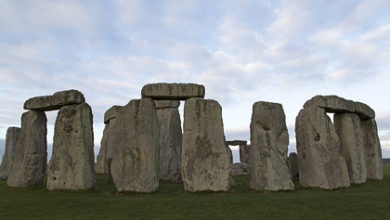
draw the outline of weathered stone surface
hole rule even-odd
[[[178,183],[181,182],[181,159],[182,139],[182,135],[181,122],[179,112],[177,108],[164,108],[156,110],[159,127],[159,136],[160,158],[160,179],[167,181]]]
[[[367,105],[363,103],[359,102],[355,102],[351,100],[349,100],[333,95],[325,96],[321,96],[319,95],[314,97],[309,100],[304,104],[304,108],[314,107],[318,107],[323,108],[328,112],[335,113],[355,113],[359,115],[362,119],[370,119],[375,118],[375,112]]]
[[[111,153],[112,155],[111,172],[114,184],[119,192],[123,191],[146,192],[152,192],[156,190],[159,184],[159,139],[158,122],[155,107],[152,99],[144,98],[143,99],[131,100],[124,108],[122,113],[116,118],[115,127],[112,137],[112,144],[113,148]]]
[[[115,118],[119,116],[117,115],[120,115],[123,110],[124,107],[122,106],[115,106],[117,105],[113,106],[106,111],[104,115],[104,123],[108,123],[110,120]]]
[[[185,100],[189,98],[198,97],[203,98],[205,94],[205,89],[203,85],[193,84],[187,84],[167,83],[158,83],[154,84],[148,84],[143,87],[141,92],[143,98],[147,98],[145,97],[161,100]]]
[[[199,98],[191,98],[186,101],[184,109],[184,128],[182,152],[182,177],[185,190],[194,192],[207,190],[212,191],[228,191],[231,183],[230,168],[231,161],[228,150],[225,144],[225,140],[222,117],[222,109],[218,102],[211,100],[206,100]]]
[[[364,136],[364,143],[366,155],[367,174],[367,178],[370,179],[379,180],[383,179],[383,164],[381,146],[380,141],[378,135],[378,131],[376,121],[373,119],[369,120],[364,120],[361,124]]]
[[[40,111],[31,110],[22,114],[22,124],[20,133],[16,143],[13,166],[7,180],[7,185],[11,187],[32,187],[43,186],[47,160],[47,149],[46,136],[47,132],[46,125],[47,120],[45,113]]]
[[[27,100],[24,104],[24,109],[34,110],[47,111],[60,109],[63,106],[76,104],[80,104],[85,102],[85,100],[84,96],[80,91],[76,90],[66,90],[64,91],[57,92],[50,96],[44,96],[34,97]]]
[[[180,101],[174,100],[156,100],[154,101],[156,109],[173,108],[178,108],[180,105]]]
[[[287,158],[287,163],[290,173],[291,177],[294,178],[299,176],[299,171],[298,167],[297,154],[295,152],[291,152],[289,155],[288,160]]]
[[[250,187],[255,190],[277,191],[280,190],[293,190],[294,186],[287,165],[287,154],[289,141],[284,112],[282,105],[276,103],[262,102],[256,102],[253,106],[253,110],[251,122],[251,145],[249,159]]]
[[[248,145],[244,144],[246,145],[241,145],[239,146],[240,162],[243,163],[248,163],[249,165],[249,157],[251,145]]]
[[[366,120],[370,119],[374,119],[375,117],[375,111],[370,107],[366,104],[359,102],[355,102],[355,113],[359,115],[361,119]]]
[[[231,167],[231,175],[233,176],[244,175],[248,175],[249,171],[249,164],[245,163],[233,163]]]
[[[346,187],[350,186],[348,171],[345,159],[341,154],[341,143],[337,135],[333,125],[330,119],[327,115],[325,109],[317,107],[307,107],[300,111],[296,119],[296,128],[295,126],[298,157],[298,161],[300,185],[304,187],[317,187],[325,189],[333,189],[341,187]]]
[[[106,158],[107,150],[108,135],[109,129],[109,124],[110,124],[109,122],[105,124],[105,127],[103,131],[103,135],[100,143],[100,147],[95,166],[95,172],[98,174],[107,174],[107,166],[106,162],[107,162]]]
[[[76,105],[63,106],[58,113],[55,125],[54,139],[52,156],[50,160],[48,169],[47,188],[49,190],[58,190],[62,189],[75,190],[83,190],[92,188],[96,185],[94,165],[94,153],[93,120],[92,110],[87,103]]]
[[[7,179],[8,176],[12,169],[14,158],[14,154],[17,140],[21,129],[17,127],[10,127],[7,129],[6,138],[5,151],[3,155],[2,161],[0,167],[0,179]]]
[[[347,164],[348,169],[349,177],[351,184],[358,184],[366,182],[367,178],[367,174],[366,157],[364,146],[364,138],[363,131],[361,127],[361,121],[358,115],[353,113],[336,113],[334,116],[334,126],[337,134],[341,142],[341,152],[345,159]]]
[[[235,140],[231,141],[226,141],[226,144],[229,145],[246,145],[247,143],[247,141],[243,140]]]

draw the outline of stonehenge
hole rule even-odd
[[[22,114],[22,124],[19,136],[17,138],[12,169],[9,174],[7,181],[7,185],[13,187],[40,187],[44,186],[44,179],[47,170],[47,182],[46,186],[48,190],[66,189],[71,190],[83,190],[95,187],[94,155],[93,128],[93,118],[92,111],[89,105],[85,103],[85,99],[83,94],[76,90],[66,90],[57,92],[50,96],[41,96],[28,99],[24,104],[24,109],[30,110]],[[52,110],[59,110],[55,125],[55,131],[53,147],[53,153],[47,169],[47,142],[46,138],[47,130],[46,125],[47,121],[45,111],[50,111]]]
[[[48,166],[47,190],[54,190],[65,189],[72,190],[83,190],[92,188],[96,185],[94,166],[94,150],[93,152],[94,142],[92,124],[92,111],[90,106],[86,103],[75,105],[70,105],[62,107],[58,113],[55,125],[54,139],[52,156]]]
[[[179,113],[178,108],[181,102],[177,101],[161,100],[155,100],[154,103],[156,108],[156,112],[158,121],[159,135],[160,159],[160,179],[163,180],[176,183],[181,183],[181,159],[182,139],[182,135],[181,122]]]
[[[375,112],[366,104],[345,99],[332,95],[334,96],[316,96],[306,102],[296,118],[296,135],[300,184],[304,187],[317,187],[325,189],[333,189],[343,187],[347,187],[351,184],[365,183],[366,179],[379,179],[383,178],[383,168],[381,156],[381,151],[375,119]],[[334,113],[334,125],[326,113]]]
[[[112,152],[111,175],[117,191],[121,192],[125,191],[142,192],[155,192],[159,184],[159,139],[158,124],[155,106],[152,99],[148,98],[141,98],[143,99],[132,100],[125,106],[117,118],[116,127],[113,131],[112,136]]]
[[[276,103],[264,102],[256,102],[253,107],[250,129],[251,137],[251,145],[249,158],[250,188],[260,191],[294,190],[294,187],[289,170],[287,166],[287,155],[289,140],[285,119],[284,111],[282,105]]]
[[[47,120],[44,112],[34,110],[30,110],[22,114],[21,130],[16,142],[13,165],[7,180],[7,185],[11,187],[43,187],[47,161],[47,152],[46,137],[47,131],[46,124]]]
[[[222,117],[222,109],[218,102],[211,100],[207,100],[200,98],[191,98],[186,101],[184,109],[184,127],[182,151],[182,177],[185,190],[193,192],[198,191],[227,191],[230,187],[230,170],[231,160],[225,142]]]
[[[9,127],[7,130],[6,137],[6,141],[5,150],[0,167],[0,179],[4,180],[8,178],[9,173],[11,172],[13,165],[15,149],[17,140],[19,136],[20,132],[21,129],[17,127]]]
[[[23,106],[26,111],[21,116],[21,128],[13,127],[8,128],[6,136],[6,147],[0,167],[0,179],[6,180],[9,187],[44,187],[45,176],[47,190],[86,190],[96,187],[96,174],[106,174],[118,192],[138,192],[145,193],[158,191],[160,181],[183,184],[184,190],[189,192],[208,191],[228,191],[234,183],[232,176],[243,175],[250,175],[249,187],[255,191],[268,191],[295,190],[292,178],[299,177],[299,184],[303,187],[312,187],[330,190],[364,183],[368,180],[383,180],[383,170],[382,153],[374,111],[369,105],[335,96],[316,96],[306,101],[295,120],[296,145],[297,153],[293,152],[287,157],[289,138],[283,106],[277,103],[260,101],[253,104],[250,126],[250,144],[245,140],[226,141],[221,106],[217,101],[205,98],[205,88],[201,84],[155,83],[146,85],[141,89],[141,99],[132,99],[124,106],[114,105],[105,112],[103,121],[105,125],[96,164],[94,162],[93,114],[82,93],[76,90],[59,91],[52,95],[29,98]],[[47,121],[45,111],[58,110],[54,131],[53,150],[49,163],[47,165]],[[233,163],[232,152],[228,145],[239,145],[240,163]],[[180,101],[184,101],[184,120],[182,129],[179,111]],[[327,113],[333,113],[333,122]]]

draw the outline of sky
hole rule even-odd
[[[294,130],[295,118],[305,101],[316,95],[336,95],[368,104],[375,110],[384,157],[390,157],[390,103],[387,99],[390,91],[390,0],[296,1],[246,0],[198,1],[168,0],[164,1],[130,0],[97,1],[47,0],[22,1],[18,0],[0,0],[0,138],[4,139],[8,126],[19,126],[24,101],[31,97],[52,94],[57,91],[75,89],[81,91],[92,108],[94,117],[95,151],[97,155],[104,126],[103,113],[113,105],[125,105],[132,99],[140,98],[143,85],[158,82],[197,83],[205,85],[206,93],[205,98],[217,100],[222,107],[226,140],[241,139],[250,141],[249,127],[253,103],[261,100],[283,104],[290,137],[289,151],[295,151],[295,137]],[[52,142],[56,112],[48,112],[48,143]],[[180,108],[182,113],[184,102]]]

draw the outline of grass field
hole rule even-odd
[[[369,181],[362,185],[354,185],[350,188],[333,191],[328,191],[316,189],[304,189],[297,187],[296,191],[286,192],[252,192],[248,186],[249,177],[241,176],[235,178],[237,185],[233,187],[230,192],[213,193],[209,192],[193,193],[185,192],[182,185],[176,184],[161,183],[158,192],[146,194],[130,193],[116,193],[113,185],[107,184],[107,178],[102,175],[98,175],[96,189],[82,192],[75,192],[63,191],[49,192],[44,189],[33,190],[29,189],[16,189],[8,188],[5,181],[0,181],[0,219],[134,219],[390,219],[390,164],[385,164],[385,176],[383,181]]]

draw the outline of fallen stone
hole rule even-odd
[[[38,187],[43,186],[47,160],[47,149],[46,136],[47,132],[46,125],[47,120],[45,113],[40,111],[31,110],[22,114],[22,124],[19,136],[17,139],[15,148],[13,166],[7,180],[7,185],[11,187]]]
[[[13,164],[14,160],[14,154],[17,140],[21,129],[17,127],[10,127],[7,129],[6,138],[5,151],[3,155],[2,161],[0,167],[0,179],[7,179],[12,169]]]
[[[289,155],[288,160],[287,158],[287,163],[290,173],[291,177],[294,178],[299,176],[299,171],[298,167],[297,154],[295,152],[291,152]]]
[[[142,99],[132,100],[124,107],[123,112],[116,118],[115,127],[112,136],[112,144],[113,148],[111,153],[112,155],[111,169],[110,171],[117,191],[150,192],[156,191],[159,184],[159,139],[158,122],[155,107],[152,99],[144,98]]]
[[[246,145],[247,143],[247,141],[243,140],[235,140],[231,141],[226,141],[226,144],[229,145]]]
[[[296,119],[296,127],[295,127],[297,147],[300,185],[304,187],[318,187],[324,189],[334,189],[342,187],[349,187],[350,183],[347,165],[345,159],[341,154],[341,143],[332,123],[330,119],[327,115],[325,109],[317,107],[309,107],[301,110]]]
[[[76,90],[66,90],[64,91],[57,92],[50,96],[44,96],[34,97],[27,100],[24,104],[24,109],[31,110],[47,111],[60,109],[63,106],[76,104],[80,104],[85,102],[85,100],[84,96],[80,91]]]
[[[53,148],[53,152],[49,163],[47,183],[47,190],[60,190],[64,189],[71,190],[86,190],[94,187],[96,183],[94,165],[94,153],[93,120],[92,110],[87,103],[76,105],[63,106],[58,113],[55,124],[55,128]]]
[[[367,175],[366,156],[364,146],[364,137],[360,119],[358,115],[353,113],[336,113],[334,116],[334,126],[337,134],[341,142],[341,151],[346,161],[348,169],[349,177],[351,184],[358,184],[365,183],[367,179]]]
[[[244,145],[239,145],[240,162],[243,163],[248,163],[249,165],[249,156],[251,145],[246,145],[246,144]]]
[[[141,92],[143,98],[151,98],[159,100],[185,100],[189,98],[199,97],[203,98],[205,94],[205,89],[203,85],[193,84],[160,83],[154,84],[148,84],[143,87]]]
[[[158,120],[159,128],[159,136],[160,158],[160,179],[176,183],[181,183],[181,159],[182,139],[182,135],[181,122],[179,112],[177,108],[160,108],[156,110]]]
[[[173,108],[178,108],[180,105],[180,101],[172,100],[156,100],[154,101],[156,109]]]
[[[233,163],[231,167],[231,175],[234,176],[244,175],[248,175],[249,171],[249,164],[245,163]]]
[[[379,180],[383,179],[383,164],[381,146],[380,141],[378,135],[378,131],[376,121],[373,119],[369,120],[364,120],[361,124],[364,136],[364,143],[366,156],[367,174],[367,179]]]
[[[218,102],[211,100],[206,100],[199,98],[191,98],[186,101],[184,109],[184,127],[182,153],[182,177],[185,190],[193,192],[198,191],[228,191],[231,183],[230,168],[231,161],[228,150],[225,144],[225,140],[222,117],[222,109]]]
[[[105,112],[104,117],[104,123],[108,123],[110,120],[115,118],[119,116],[117,115],[120,115],[123,110],[124,107],[122,106],[115,106],[117,105],[113,106]]]
[[[345,99],[334,95],[326,96],[319,96],[319,95],[314,97],[309,100],[304,104],[304,108],[314,107],[318,107],[322,108],[326,110],[326,112],[335,113],[355,113],[359,115],[363,120],[375,118],[375,112],[367,105],[363,103],[357,102],[353,102],[355,101]]]
[[[285,116],[282,105],[276,103],[264,102],[256,102],[253,106],[253,110],[251,122],[251,145],[249,158],[250,188],[263,191],[293,190],[294,186],[287,165],[287,155],[289,140],[288,133],[285,120]]]

